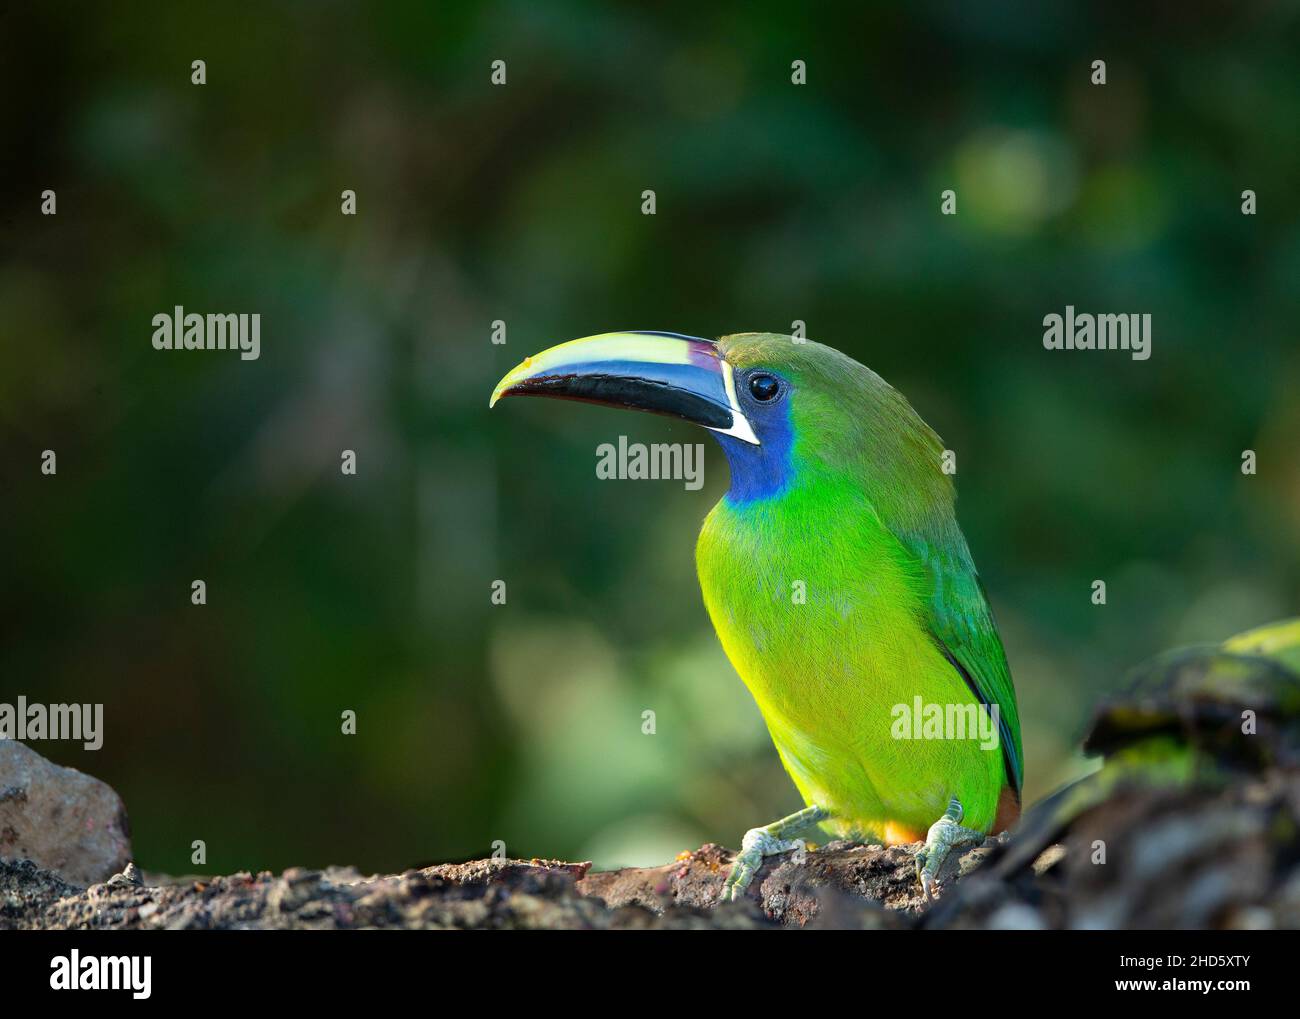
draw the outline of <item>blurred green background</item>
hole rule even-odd
[[[104,778],[125,797],[143,866],[191,872],[190,842],[206,840],[209,872],[348,862],[375,871],[490,853],[655,863],[705,840],[725,841],[799,806],[750,699],[717,646],[699,598],[692,553],[699,522],[728,484],[720,451],[689,426],[589,407],[516,401],[487,413],[491,386],[512,364],[554,342],[611,329],[664,329],[703,335],[792,328],[847,351],[899,387],[959,455],[959,514],[994,604],[1021,699],[1031,801],[1087,767],[1072,751],[1091,704],[1140,659],[1174,643],[1210,640],[1300,609],[1300,353],[1298,349],[1300,46],[1296,4],[919,4],[851,12],[790,6],[517,4],[21,5],[0,19],[0,341],[1,535],[0,698],[105,703],[104,749],[38,742],[35,750]],[[153,351],[151,317],[178,304],[197,312],[261,312],[262,357]],[[1083,311],[1152,313],[1153,357],[1043,350],[1042,317],[1069,304]],[[708,443],[706,483],[597,481],[595,447],[618,438]],[[959,215],[939,216],[942,189],[957,190]],[[358,476],[339,473],[343,448],[358,451]],[[58,216],[39,215],[43,189],[57,190]],[[1259,215],[1240,214],[1242,189],[1258,192]],[[44,448],[57,450],[57,477],[38,472]],[[208,582],[208,605],[190,605],[192,579]],[[340,215],[342,189],[357,191],[358,215]],[[1244,448],[1258,451],[1258,476],[1240,474]],[[1108,605],[1090,604],[1093,579],[1108,581]],[[1108,84],[1088,84],[1095,58],[1107,60]],[[190,84],[191,60],[206,60],[208,84]],[[489,603],[492,580],[508,582],[507,605]],[[343,710],[358,712],[358,735],[339,733]],[[657,191],[658,215],[640,214],[644,188]],[[791,85],[792,60],[807,61],[807,86]],[[496,59],[507,61],[507,86],[489,83]],[[657,711],[657,734],[641,734],[643,710]]]

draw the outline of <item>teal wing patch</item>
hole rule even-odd
[[[905,548],[916,558],[930,581],[929,629],[937,645],[983,704],[998,707],[1000,738],[1008,780],[1019,796],[1023,779],[1023,756],[1019,715],[1015,693],[1001,640],[982,584],[978,576],[963,536],[954,523],[941,544],[919,535],[897,536]]]

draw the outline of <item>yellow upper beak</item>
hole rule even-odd
[[[760,443],[738,403],[732,368],[720,355],[711,340],[666,333],[644,332],[617,332],[596,335],[559,344],[525,360],[500,379],[491,396],[490,407],[507,395],[532,395],[574,400],[635,409],[680,418],[756,445]]]

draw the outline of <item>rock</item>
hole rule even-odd
[[[31,917],[41,915],[59,901],[76,895],[82,891],[48,871],[42,870],[29,860],[11,863],[0,861],[0,929],[29,926],[27,922]]]
[[[68,882],[85,887],[105,880],[125,870],[131,859],[128,823],[123,802],[108,785],[77,770],[53,764],[19,741],[0,739],[0,860],[15,861],[27,859]]]

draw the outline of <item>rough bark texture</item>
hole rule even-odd
[[[1300,927],[1300,770],[1278,766],[1204,788],[1169,788],[1120,783],[1101,795],[1049,801],[1027,815],[1017,832],[953,854],[940,874],[938,902],[926,903],[916,886],[913,858],[917,846],[884,847],[832,843],[797,860],[790,853],[768,860],[741,904],[714,906],[733,854],[711,844],[662,867],[593,873],[588,864],[547,861],[480,860],[367,878],[349,867],[189,879],[144,876],[133,864],[104,883],[73,882],[29,861],[0,863],[0,928],[718,928],[851,927],[855,928]]]
[[[711,844],[665,867],[592,873],[588,865],[548,861],[480,860],[391,875],[365,877],[349,867],[315,871],[293,868],[277,876],[267,873],[182,881],[144,876],[133,864],[106,882],[82,889],[28,862],[0,864],[0,927],[39,928],[632,928],[742,928],[822,925],[885,928],[910,926],[921,915],[925,903],[916,890],[911,848],[832,845],[797,864],[784,857],[771,861],[760,874],[746,902],[715,907],[731,853]],[[989,850],[974,849],[952,859],[945,869],[949,881]]]

